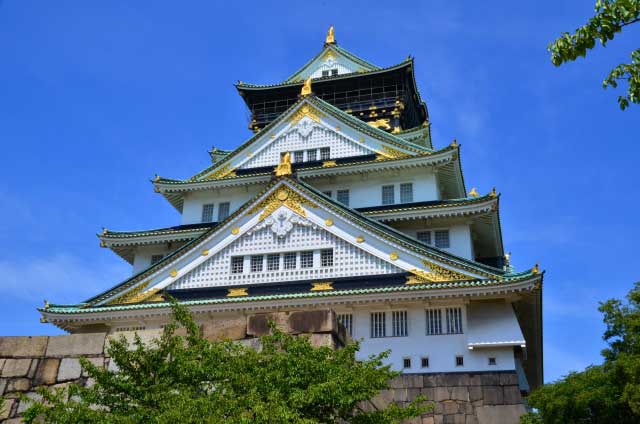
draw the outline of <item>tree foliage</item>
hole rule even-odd
[[[591,366],[581,372],[573,372],[557,382],[546,385],[529,395],[528,402],[539,412],[530,414],[521,421],[528,424],[541,423],[564,424],[569,423],[610,423],[623,424],[640,422],[640,281],[628,294],[626,303],[616,299],[611,299],[600,304],[599,311],[603,313],[606,329],[603,337],[608,345],[602,352],[604,359],[603,365]]]
[[[597,40],[604,46],[620,32],[624,27],[640,21],[640,0],[597,0],[595,6],[595,14],[586,24],[579,28],[572,35],[566,32],[548,46],[551,56],[552,63],[556,66],[586,56],[588,50],[593,49]],[[626,81],[628,86],[626,95],[617,97],[620,108],[624,110],[630,103],[640,103],[640,48],[631,52],[631,62],[621,64],[615,67],[603,81],[603,88],[611,87],[616,88],[621,81]]]
[[[145,345],[137,335],[132,346],[123,338],[113,341],[108,348],[108,354],[117,366],[118,372],[98,367],[83,359],[81,364],[95,384],[87,387],[72,384],[66,389],[39,389],[43,399],[32,404],[25,413],[25,422],[70,423],[256,423],[393,423],[425,412],[424,399],[420,398],[403,408],[393,404],[384,409],[365,411],[358,407],[362,401],[370,399],[388,386],[388,380],[398,374],[381,364],[386,352],[361,362],[354,359],[359,344],[354,343],[337,350],[327,347],[313,347],[307,337],[295,337],[281,332],[273,326],[270,334],[260,338],[262,349],[253,349],[233,341],[211,342],[201,337],[198,327],[185,309],[174,303],[174,322],[166,326],[160,339]],[[179,335],[176,331],[180,326],[186,328],[186,336]]]

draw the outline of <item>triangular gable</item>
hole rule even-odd
[[[334,202],[303,183],[287,178],[280,178],[272,183],[261,195],[246,204],[218,226],[160,262],[145,272],[95,299],[96,304],[135,303],[153,299],[159,291],[167,289],[189,275],[190,285],[197,284],[198,274],[199,267],[218,255],[230,259],[231,250],[236,249],[240,240],[250,240],[244,253],[251,254],[251,238],[259,231],[274,233],[273,225],[287,224],[292,219],[304,220],[303,224],[292,224],[293,226],[312,227],[329,240],[327,246],[339,242],[356,252],[362,252],[361,256],[365,262],[375,259],[382,273],[399,271],[412,273],[408,283],[419,283],[502,278],[494,271],[475,263],[422,244],[388,227],[370,220],[356,212]],[[224,285],[230,287],[246,284],[229,277]],[[283,211],[287,222],[274,223],[270,221],[281,218]],[[342,262],[339,266],[349,266]]]
[[[331,75],[331,70],[337,70],[339,75],[360,72],[366,72],[380,69],[380,68],[358,57],[334,44],[326,44],[321,51],[286,80],[286,83],[306,80],[310,77],[314,79],[322,77],[322,71],[325,70]]]
[[[370,154],[378,154],[385,158],[407,157],[432,152],[431,149],[408,142],[369,125],[314,96],[309,96],[300,100],[278,118],[218,163],[191,177],[193,181],[231,177],[236,169],[275,166],[280,162],[280,153],[287,151],[306,150],[314,148],[331,147],[331,159]]]

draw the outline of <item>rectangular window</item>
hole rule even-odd
[[[227,218],[229,215],[230,207],[230,203],[228,202],[223,202],[219,204],[218,215],[218,222],[220,222]]]
[[[321,251],[321,266],[324,267],[329,267],[333,266],[333,250],[331,249],[325,249]]]
[[[307,150],[307,161],[316,161],[317,159],[317,149],[310,149],[312,150]]]
[[[427,357],[422,357],[421,360],[421,367],[424,368],[428,368],[429,366],[429,358]]]
[[[313,266],[313,251],[306,251],[300,253],[300,267],[303,268],[312,268]]]
[[[392,185],[388,185],[386,186],[382,186],[382,203],[383,205],[387,205],[394,204],[395,202],[394,190],[394,186]]]
[[[322,77],[326,77],[329,76],[329,70],[322,70]]]
[[[324,148],[320,148],[320,160],[326,160],[330,159],[330,148],[328,147],[322,147]]]
[[[294,155],[293,162],[298,163],[300,163],[304,161],[304,151],[293,151]]]
[[[431,244],[431,232],[429,231],[421,231],[417,232],[417,239],[422,242],[429,245]]]
[[[202,217],[201,222],[212,222],[213,218],[214,204],[204,204],[202,208]]]
[[[331,198],[332,196],[332,191],[324,191],[323,194],[326,195],[326,196]]]
[[[164,256],[165,255],[160,254],[158,255],[152,255],[151,258],[151,265],[153,265],[162,260]]]
[[[331,75],[333,76],[338,75],[338,69],[331,69]]]
[[[346,331],[349,336],[353,336],[353,314],[338,314],[337,318],[339,323],[345,327]]]
[[[392,335],[395,337],[405,337],[408,335],[407,320],[407,311],[392,311]]]
[[[449,248],[450,246],[449,230],[438,230],[436,231],[435,232],[435,246],[439,248]]]
[[[235,274],[239,274],[243,273],[244,263],[244,257],[240,256],[236,257],[232,257],[231,260],[231,273]]]
[[[408,369],[411,368],[411,358],[403,358],[403,367],[404,369]]]
[[[442,328],[441,309],[426,309],[426,335],[438,335],[442,334]]]
[[[350,205],[349,204],[349,190],[345,189],[346,190],[337,190],[336,195],[337,201],[341,203],[346,206]]]
[[[280,266],[280,255],[278,254],[269,254],[267,257],[267,270],[270,271],[275,271],[279,270]]]
[[[462,356],[456,356],[455,359],[455,365],[458,366],[464,366],[464,357]]]
[[[404,184],[400,184],[400,199],[401,203],[408,203],[413,202],[413,184],[411,183],[402,183]]]
[[[447,332],[449,334],[459,334],[463,333],[462,326],[462,317],[461,308],[446,308]]]
[[[377,312],[375,313],[371,313],[371,338],[379,338],[386,337],[386,316],[385,312]]]
[[[284,256],[284,269],[286,270],[295,269],[296,267],[296,256],[297,256],[295,252],[291,252],[289,253],[285,253]]]
[[[263,268],[263,256],[261,255],[254,255],[252,256],[251,257],[251,272],[262,272]]]
[[[496,364],[496,358],[494,357],[489,357],[488,360],[488,365],[491,366],[495,366]]]

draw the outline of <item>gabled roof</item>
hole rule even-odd
[[[285,82],[293,82],[300,81],[300,75],[307,71],[314,62],[325,55],[333,53],[338,56],[342,56],[350,61],[355,63],[360,66],[362,71],[372,71],[380,69],[380,68],[340,47],[335,43],[325,43],[321,51],[295,72],[290,77],[285,80]]]

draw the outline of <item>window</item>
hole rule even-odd
[[[402,183],[404,184],[400,184],[400,202],[402,203],[406,203],[413,202],[413,184],[411,183]]]
[[[290,269],[295,269],[296,267],[296,255],[295,251],[290,253],[285,253],[284,256],[284,268],[285,270]]]
[[[345,327],[346,331],[349,336],[353,336],[353,314],[338,314],[337,318],[339,323]]]
[[[338,75],[338,69],[331,69],[331,75],[333,76]]]
[[[410,368],[411,368],[411,358],[403,358],[403,368],[407,369]]]
[[[316,161],[317,159],[317,149],[312,149],[307,151],[307,161]]]
[[[339,202],[347,206],[349,205],[349,191],[350,190],[347,189],[343,190],[337,190],[336,195],[338,203]]]
[[[431,232],[429,231],[421,231],[417,232],[417,239],[422,242],[426,244],[431,244]]]
[[[464,357],[462,356],[456,356],[455,359],[455,365],[458,366],[463,366],[464,364]]]
[[[407,311],[392,311],[392,335],[395,337],[405,337],[408,335],[407,322]]]
[[[212,222],[213,218],[214,204],[204,204],[202,208],[202,222]]]
[[[392,185],[388,185],[386,186],[382,186],[382,203],[383,205],[387,205],[395,203],[394,194],[394,186]]]
[[[294,151],[294,156],[293,160],[295,163],[299,163],[304,161],[304,151]]]
[[[495,366],[496,364],[496,358],[494,357],[489,357],[488,360],[488,365],[491,366]]]
[[[322,193],[328,197],[332,197],[332,191],[325,191]]]
[[[320,160],[326,160],[330,159],[330,148],[328,147],[322,147],[324,148],[320,148]]]
[[[439,248],[450,248],[449,231],[447,230],[437,230],[439,231],[435,231],[435,246]]]
[[[457,308],[446,308],[447,328],[447,334],[462,334],[462,317],[461,308]]]
[[[326,77],[329,76],[329,70],[322,70],[322,77]]]
[[[313,251],[306,251],[300,253],[300,267],[303,268],[312,268],[313,266]]]
[[[438,335],[442,334],[442,328],[441,309],[427,309],[426,312],[426,335]]]
[[[263,268],[263,256],[261,255],[254,255],[252,256],[251,257],[251,272],[262,272]]]
[[[321,266],[324,267],[328,267],[333,266],[333,250],[331,249],[324,249],[326,250],[321,250]]]
[[[164,256],[165,255],[159,254],[157,255],[152,255],[151,258],[151,265],[153,265],[162,260]]]
[[[237,256],[239,257],[232,257],[231,260],[231,273],[235,274],[239,274],[243,273],[244,258],[241,256]]]
[[[229,202],[223,202],[219,204],[218,215],[218,220],[219,222],[224,220],[225,219],[229,216],[230,204]]]
[[[278,254],[269,254],[267,257],[267,270],[270,271],[275,271],[279,270],[280,266],[280,255]]]
[[[375,313],[371,313],[371,338],[379,338],[386,337],[386,317],[385,312],[377,312]]]
[[[429,358],[427,357],[422,357],[421,360],[421,367],[424,368],[428,368],[429,366]]]

